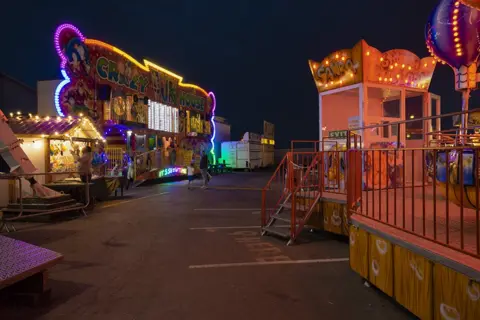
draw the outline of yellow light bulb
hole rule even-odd
[[[19,111],[17,111],[17,115],[21,115],[21,112]]]
[[[339,55],[337,53],[335,57],[337,60],[339,57]]]
[[[37,116],[36,114],[35,119],[38,120],[39,118],[38,114]]]
[[[83,113],[79,113],[79,116],[82,117],[83,117]]]
[[[343,60],[341,61],[345,61],[345,57],[340,58]]]
[[[455,20],[457,20],[457,15],[454,15],[453,18]]]
[[[427,67],[427,63],[426,64],[425,62],[424,67]]]
[[[457,3],[456,1],[454,5],[458,7],[460,3],[458,0]]]
[[[405,64],[401,64],[403,65],[400,67],[405,68]]]
[[[328,65],[329,63],[328,59],[327,61],[326,59],[325,64]]]
[[[330,84],[333,85],[334,83],[335,82],[331,81]]]
[[[383,62],[384,58],[382,57],[381,56],[380,61]]]
[[[384,78],[385,83],[387,80],[387,78]]]
[[[453,24],[455,26],[456,26],[458,22],[457,21],[453,21],[452,25]]]
[[[316,69],[317,65],[315,64],[313,64],[313,68]]]
[[[397,67],[398,65],[398,63],[395,63],[394,66]]]
[[[455,45],[457,48],[461,46],[460,43],[458,43]]]
[[[54,132],[54,135],[58,135],[58,132]]]
[[[401,77],[400,76],[398,73],[396,76],[397,79]]]
[[[403,81],[406,83],[408,83],[408,80]]]
[[[10,113],[10,116],[13,117],[15,115],[12,113]]]
[[[458,37],[454,39],[454,42],[458,42],[460,39]]]
[[[370,54],[369,50],[368,52],[367,50],[366,55],[369,56]]]
[[[354,76],[353,73],[350,73],[350,75],[353,79]]]
[[[454,35],[454,37],[457,37],[458,36],[458,32],[455,32]]]
[[[394,79],[390,78],[389,81],[392,82],[393,80]]]
[[[437,62],[434,60],[433,59],[432,64],[435,64]]]
[[[457,31],[458,29],[458,27],[456,26],[455,27],[454,26],[452,30],[454,31]]]
[[[382,77],[379,77],[379,81],[382,81]]]
[[[459,11],[459,9],[454,9],[454,13],[457,14]]]
[[[408,66],[408,70],[411,70],[412,69],[411,66]]]
[[[51,120],[50,119],[50,117],[48,116],[44,119],[47,121]]]
[[[388,68],[393,69],[393,65],[389,65],[391,66]]]

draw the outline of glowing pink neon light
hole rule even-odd
[[[212,149],[211,147],[210,153],[212,153],[214,165],[216,162],[214,147],[214,141],[216,133],[216,128],[214,120],[215,116],[216,102],[216,98],[214,93],[213,92],[209,92],[208,94],[212,99],[212,115],[211,120],[213,131],[211,139]]]
[[[61,47],[60,42],[60,35],[64,30],[69,29],[76,33],[77,35],[81,40],[83,43],[85,40],[85,38],[78,28],[70,24],[62,24],[56,29],[54,37],[55,48],[58,55],[61,59],[61,63],[60,65],[61,69],[64,69],[68,60],[66,56],[64,54]]]

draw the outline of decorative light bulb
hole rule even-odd
[[[370,51],[367,51],[366,54],[368,57],[370,55]]]

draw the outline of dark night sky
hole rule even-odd
[[[406,0],[399,2],[372,0],[303,1],[299,0],[248,0],[236,1],[214,0],[160,0],[126,1],[118,0],[48,1],[10,1],[2,6],[0,25],[2,32],[2,49],[0,53],[0,70],[34,87],[37,81],[59,78],[58,60],[53,45],[53,32],[59,23],[69,22],[79,27],[86,37],[105,41],[122,49],[138,59],[149,58],[161,65],[184,76],[186,82],[194,83],[215,92],[218,100],[217,114],[228,118],[233,127],[232,139],[238,139],[244,131],[262,132],[263,119],[275,123],[277,145],[283,146],[291,139],[318,139],[318,110],[317,93],[307,62],[309,58],[319,60],[335,50],[352,47],[361,38],[382,51],[399,48],[411,50],[421,57],[427,55],[423,32],[429,14],[438,1],[434,0]],[[438,66],[430,91],[442,95],[442,109],[444,113],[460,109],[460,94],[453,91],[453,73],[448,66]],[[474,96],[471,107],[476,105]]]

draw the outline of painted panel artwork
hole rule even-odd
[[[370,269],[369,276],[369,281],[378,288],[390,296],[393,296],[393,248],[391,243],[377,236],[370,234],[369,237],[369,265]]]
[[[145,98],[152,92],[149,92],[150,74],[147,68],[114,47],[100,41],[87,39],[82,34],[77,28],[71,25],[62,25],[57,30],[55,36],[55,44],[57,53],[61,59],[61,72],[65,79],[56,90],[55,102],[58,114],[62,116],[71,115],[87,115],[96,121],[106,118],[116,120],[126,120],[146,124],[148,109],[145,103]],[[103,116],[103,100],[110,100],[111,97],[116,98],[122,97],[121,101],[114,100],[110,109],[115,116],[111,117]],[[102,85],[108,85],[111,89],[99,94]],[[107,98],[100,95],[106,95],[110,93]]]
[[[431,319],[433,314],[431,306],[431,302],[433,298],[433,264],[425,258],[399,246],[394,246],[394,258],[395,264],[394,281],[395,297],[397,301],[421,319]]]

